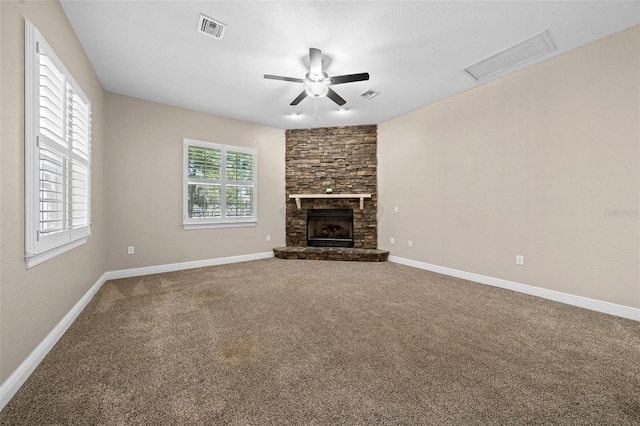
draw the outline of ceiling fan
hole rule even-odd
[[[304,79],[287,77],[265,74],[263,78],[268,79],[286,81],[305,84],[305,89],[292,101],[290,105],[295,106],[307,96],[318,98],[326,96],[340,106],[344,105],[346,101],[328,86],[340,84],[368,80],[370,75],[367,73],[352,74],[330,77],[322,70],[322,53],[320,49],[314,48],[309,48],[310,65],[309,70]]]

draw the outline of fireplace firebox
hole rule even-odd
[[[353,229],[353,209],[309,209],[307,212],[307,247],[343,247],[354,248]]]

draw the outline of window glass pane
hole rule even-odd
[[[249,186],[234,186],[228,185],[226,189],[226,217],[249,217],[253,216],[253,187]]]
[[[234,152],[231,151],[226,153],[226,177],[228,181],[242,181],[249,182],[253,181],[253,154]]]
[[[64,229],[64,158],[59,154],[51,150],[44,148],[39,150],[39,202],[40,206],[39,229],[40,233],[50,233],[59,231]]]
[[[193,178],[219,180],[220,176],[221,150],[217,149],[213,149],[194,146],[188,146],[188,177]]]
[[[188,184],[188,218],[217,218],[221,217],[221,185],[206,185]]]

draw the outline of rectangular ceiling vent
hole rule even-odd
[[[221,41],[223,37],[226,29],[226,25],[218,21],[212,19],[206,16],[201,14],[199,19],[198,30],[200,32],[215,38]]]
[[[472,78],[477,81],[483,80],[527,62],[555,51],[555,48],[547,30],[530,38],[484,59],[463,69]]]
[[[370,89],[360,95],[363,97],[370,100],[379,95],[381,93]]]

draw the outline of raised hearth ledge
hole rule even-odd
[[[364,207],[364,199],[370,199],[373,195],[369,193],[357,194],[329,194],[325,193],[323,194],[297,194],[289,195],[289,199],[295,199],[296,205],[299,210],[301,207],[301,199],[329,199],[360,198],[360,209],[362,210]]]
[[[329,247],[280,247],[272,249],[276,258],[285,259],[329,260],[350,261],[373,262],[378,262],[387,261],[389,252],[384,250],[372,249],[347,248]]]

